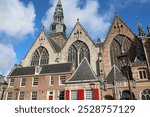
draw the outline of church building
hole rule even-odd
[[[127,25],[119,16],[115,16],[110,28],[103,43],[100,39],[96,42],[90,37],[78,19],[76,23],[73,28],[68,38],[66,35],[66,29],[67,27],[64,22],[64,18],[63,7],[61,1],[62,0],[58,0],[53,17],[53,21],[50,26],[48,34],[43,27],[41,31],[32,46],[26,54],[22,61],[19,65],[16,64],[7,77],[8,86],[5,92],[4,99],[9,100],[104,100],[150,100],[150,27],[148,27],[148,33],[143,32],[141,24],[138,25],[139,35],[135,35],[134,33]]]

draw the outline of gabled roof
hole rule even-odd
[[[89,38],[95,47],[96,47],[96,46],[93,40],[89,35],[87,31],[85,29],[81,24],[79,21],[78,19],[75,25],[70,34],[68,39],[69,39],[75,29],[78,24],[81,28]]]
[[[138,63],[139,62],[146,61],[146,58],[144,52],[140,50],[139,49],[134,60],[134,62]]]
[[[58,64],[52,64],[39,66],[42,68],[40,73],[38,74],[42,74],[55,73],[62,73],[71,72],[72,70],[72,68],[73,64],[71,63],[62,63]],[[35,66],[31,66],[29,67],[17,67],[13,70],[9,76],[15,76],[30,75],[34,75],[35,73]]]
[[[127,81],[127,79],[123,74],[118,68],[116,65],[113,65],[109,73],[106,78],[106,81],[109,83],[113,83],[115,79],[115,81],[121,81],[123,81],[121,82],[126,81]]]
[[[133,32],[126,24],[119,16],[115,15],[115,16],[109,29],[106,36],[104,43],[105,43],[111,31],[112,29],[113,31],[113,26],[115,22],[117,19],[121,22],[122,22],[122,24],[126,26],[129,31],[134,35],[136,36]]]
[[[80,82],[93,81],[97,81],[98,80],[95,74],[90,66],[90,65],[86,57],[82,60],[82,61],[79,66],[68,81],[65,82],[67,83]]]

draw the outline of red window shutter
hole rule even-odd
[[[78,89],[78,100],[84,100],[84,89],[80,89],[79,91]]]
[[[94,89],[93,92],[94,96],[93,100],[99,100],[99,90],[98,89]]]
[[[70,99],[70,90],[66,90],[65,95],[65,99],[68,100]]]

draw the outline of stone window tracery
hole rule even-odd
[[[146,89],[142,91],[141,96],[142,100],[150,100],[150,89]]]
[[[31,66],[42,65],[48,64],[49,62],[49,55],[47,50],[45,50],[47,49],[41,46],[36,50],[35,51],[32,56],[31,62]]]
[[[120,56],[122,51],[125,51],[123,52],[127,53],[128,56],[132,63],[132,61],[133,61],[135,57],[135,52],[136,54],[135,50],[136,50],[133,42],[127,37],[123,35],[118,35],[115,37],[114,38],[111,43],[110,48],[111,64],[113,67],[114,63],[120,70],[121,68],[121,62],[118,58],[118,56]]]
[[[69,47],[68,54],[68,61],[70,61],[74,63],[75,64],[75,68],[77,68],[80,63],[83,59],[85,56],[89,62],[90,64],[90,52],[88,46],[83,42],[78,40],[76,41]]]

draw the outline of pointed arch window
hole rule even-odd
[[[40,63],[41,65],[48,64],[49,60],[49,56],[48,52],[44,47],[41,52],[41,58]]]
[[[83,59],[85,56],[89,62],[90,64],[90,52],[88,47],[84,42],[77,40],[79,41],[75,41],[70,47],[68,51],[68,61],[71,61],[75,64],[75,68],[77,68],[80,63]]]
[[[40,47],[37,49],[35,51],[32,56],[31,62],[31,66],[42,65],[48,64],[49,62],[49,55],[47,49],[41,46],[42,47]]]
[[[80,61],[79,59],[80,63],[85,56],[89,62],[90,60],[89,54],[89,50],[87,46],[88,45],[82,44],[82,45],[80,49],[79,56]]]
[[[34,66],[39,64],[39,60],[40,56],[37,50],[33,53],[31,63],[31,66]]]
[[[77,50],[74,45],[71,45],[68,52],[68,60],[69,62],[73,62],[75,65],[76,68],[77,66],[78,61],[77,58]]]
[[[120,69],[121,69],[121,65],[120,62],[122,61],[118,60],[118,56],[120,56],[122,51],[123,51],[128,54],[129,57],[132,63],[133,59],[134,61],[136,51],[134,50],[136,50],[133,42],[127,37],[123,35],[117,35],[112,41],[110,47],[110,51],[111,61],[112,67],[114,64]]]

